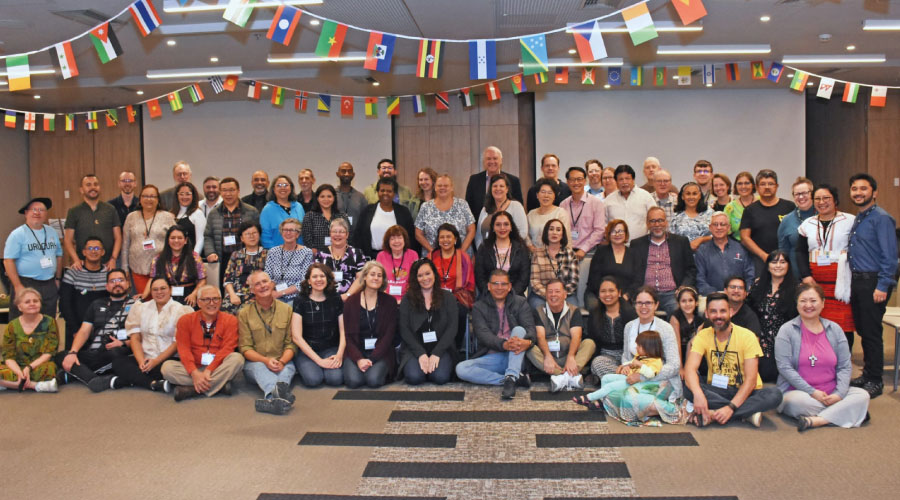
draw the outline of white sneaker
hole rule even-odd
[[[58,392],[58,386],[55,378],[48,381],[38,382],[35,385],[35,392],[41,392],[54,393]]]
[[[568,389],[577,390],[581,390],[584,386],[582,377],[581,373],[573,377],[569,375]]]
[[[552,375],[550,378],[550,391],[554,393],[566,388],[568,380],[567,379],[567,375],[568,374],[564,373],[559,375]]]

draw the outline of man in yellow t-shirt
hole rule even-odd
[[[762,412],[775,408],[781,403],[782,394],[777,387],[764,388],[758,373],[758,360],[763,354],[757,338],[753,332],[730,322],[732,313],[727,295],[718,291],[707,296],[706,315],[713,326],[700,330],[694,338],[685,365],[685,397],[693,403],[694,409],[689,421],[701,427],[713,421],[724,425],[733,418],[746,420],[756,427],[761,425]],[[702,358],[707,360],[708,372],[706,383],[701,383],[697,372]]]

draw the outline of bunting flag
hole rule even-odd
[[[126,114],[127,120],[130,124],[135,122],[136,112],[133,106],[132,105],[128,105],[127,107],[126,105]]]
[[[86,126],[88,130],[98,130],[99,126],[97,116],[97,112],[93,111],[86,114]]]
[[[666,86],[666,78],[667,72],[665,67],[656,67],[654,70],[654,86]]]
[[[223,18],[228,21],[241,27],[245,27],[252,12],[255,4],[258,0],[229,0],[226,8],[223,14]]]
[[[845,85],[842,100],[843,102],[852,103],[856,103],[858,95],[859,88],[859,84],[850,82],[846,82]]]
[[[677,70],[678,84],[680,86],[686,86],[691,85],[692,81],[691,75],[692,71],[690,66],[679,66]]]
[[[631,86],[642,86],[643,80],[643,68],[640,66],[636,67],[631,67],[631,76],[630,80]]]
[[[105,114],[106,122],[106,127],[115,127],[118,123],[118,116],[117,109],[108,109]]]
[[[322,23],[322,30],[315,50],[315,54],[320,57],[327,58],[334,58],[339,57],[346,34],[348,26],[332,21],[327,20]]]
[[[4,124],[6,128],[15,128],[16,124],[17,116],[15,112],[7,110],[5,113],[5,117]]]
[[[365,97],[365,117],[377,117],[377,112],[378,108],[377,106],[378,98],[376,97]]]
[[[568,84],[569,76],[569,67],[556,67],[555,70],[555,80],[554,80],[556,84]]]
[[[413,108],[414,114],[422,114],[426,112],[425,105],[424,96],[420,95],[414,95],[413,98]]]
[[[192,102],[196,103],[204,100],[204,95],[198,83],[194,83],[196,84],[191,85],[188,89]]]
[[[443,61],[442,53],[443,47],[443,42],[434,40],[423,40],[419,41],[419,47],[416,70],[416,77],[436,79],[441,76]]]
[[[493,101],[500,100],[501,95],[498,83],[496,81],[485,84],[486,96],[489,101]]]
[[[129,9],[134,19],[135,23],[144,37],[148,35],[162,23],[158,14],[150,0],[138,0],[131,5]]]
[[[582,72],[581,83],[584,85],[594,85],[595,81],[594,74],[594,68],[582,68]]]
[[[294,107],[295,111],[307,112],[308,92],[304,91],[296,91],[295,94]]]
[[[215,94],[218,94],[224,91],[224,85],[221,76],[212,76],[208,78],[208,79],[213,89]]]
[[[799,71],[795,71],[794,75],[790,84],[791,89],[799,92],[803,92],[806,86],[809,75],[807,72]]]
[[[684,25],[689,25],[707,15],[707,12],[701,0],[672,0],[672,3],[676,10],[681,20]]]
[[[528,75],[548,71],[549,65],[545,35],[541,34],[527,37],[520,38],[521,56],[524,75]]]
[[[543,72],[539,73],[535,73],[534,75],[535,83],[539,85],[540,84],[546,83],[548,81],[548,77],[547,72]]]
[[[885,86],[873,86],[870,98],[870,106],[875,107],[885,107],[886,103],[887,87]]]
[[[261,91],[262,83],[254,81],[250,81],[249,84],[247,97],[251,99],[258,100],[261,98]]]
[[[267,33],[266,37],[271,40],[285,45],[289,44],[302,14],[300,10],[295,7],[287,5],[280,5],[277,9],[274,17]]]
[[[740,81],[740,74],[739,67],[737,63],[728,63],[725,67],[726,76],[728,81]]]
[[[75,130],[76,126],[75,114],[65,114],[65,131],[70,132]]]
[[[393,35],[375,32],[370,33],[364,68],[370,70],[384,72],[390,72],[396,37]]]
[[[469,43],[470,80],[493,79],[497,78],[496,61],[496,41],[490,40],[476,40]]]
[[[764,69],[764,61],[753,61],[749,64],[751,64],[751,71],[752,79],[756,80],[757,79],[766,79],[766,73]]]
[[[510,80],[513,92],[516,95],[527,90],[527,88],[525,84],[524,79],[522,74],[515,74]]]
[[[617,86],[621,85],[621,76],[622,67],[612,67],[607,70],[608,76],[608,85],[614,86],[613,85]]]
[[[65,80],[79,75],[78,70],[70,42],[63,42],[54,45],[53,50],[54,53],[52,58],[59,67],[62,75]]]
[[[8,78],[9,91],[14,91],[25,90],[31,88],[30,72],[29,59],[26,53],[21,55],[13,55],[6,58],[7,80]]]
[[[283,105],[283,87],[274,86],[271,98],[271,104],[280,107]]]
[[[472,107],[473,103],[470,88],[461,88],[459,94],[460,99],[464,107],[467,108]]]
[[[449,110],[449,97],[448,92],[440,92],[435,94],[435,109],[438,111],[445,111]]]
[[[183,109],[183,103],[179,91],[175,91],[168,94],[167,97],[172,111],[174,112],[179,111]]]
[[[318,94],[317,111],[321,114],[329,114],[330,112],[331,96],[326,94]]]
[[[55,114],[43,114],[43,131],[47,132],[51,132],[55,131]]]
[[[102,63],[105,64],[116,58],[123,53],[122,49],[113,30],[109,25],[109,21],[98,26],[89,32],[89,37]]]
[[[767,78],[774,83],[778,83],[780,79],[783,72],[783,65],[777,62],[772,61],[770,68]]]
[[[23,125],[23,129],[27,131],[36,131],[36,114],[31,112],[26,112],[24,121]]]
[[[822,77],[818,87],[816,96],[822,98],[826,99],[830,99],[832,95],[835,84],[835,80],[831,78]]]
[[[149,114],[151,118],[161,118],[162,114],[158,99],[152,99],[147,101],[147,105]]]
[[[399,115],[399,97],[393,96],[389,96],[391,97],[386,98],[387,105],[386,106],[386,113],[388,116],[393,115]]]
[[[608,54],[601,33],[598,20],[594,20],[583,24],[577,25],[571,28],[574,38],[576,46],[581,62],[586,63],[606,58]]]
[[[354,112],[354,98],[351,96],[341,96],[341,115],[346,116],[352,116]]]
[[[236,89],[236,87],[238,80],[238,75],[227,75],[223,83],[223,89],[227,91],[232,92]]]
[[[656,29],[649,12],[646,3],[639,3],[623,10],[622,13],[627,29],[635,46],[658,37]]]
[[[703,67],[703,84],[708,86],[712,86],[715,82],[715,69],[714,65],[710,64],[705,64]]]

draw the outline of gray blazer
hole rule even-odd
[[[806,382],[797,372],[802,335],[801,330],[802,319],[798,316],[784,324],[779,330],[775,342],[775,359],[779,375],[777,381],[778,388],[783,392],[787,392],[790,386],[812,395],[815,389]],[[825,330],[825,334],[837,357],[835,393],[844,399],[848,393],[852,367],[848,342],[844,333],[838,324],[824,318],[820,318]]]
[[[490,294],[486,293],[476,301],[473,307],[472,319],[473,329],[480,346],[474,357],[482,356],[491,350],[498,351],[504,351],[503,346],[505,339],[500,338],[497,333],[500,329],[500,321],[495,300]],[[536,338],[535,312],[525,298],[510,292],[505,301],[504,312],[509,329],[519,326],[523,327],[526,332],[525,338],[534,342]]]
[[[209,255],[213,253],[217,254],[222,260],[224,247],[223,238],[224,217],[222,213],[225,203],[221,203],[207,215],[207,223],[204,232],[204,254]],[[259,221],[259,212],[251,205],[241,202],[241,216],[242,222],[255,221]],[[238,242],[240,245],[240,238],[238,237]]]

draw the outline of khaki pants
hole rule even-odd
[[[244,359],[241,354],[232,352],[228,355],[212,374],[210,378],[210,388],[205,394],[208,396],[214,396],[229,381],[233,379],[240,373],[244,363]],[[184,367],[181,361],[174,360],[170,360],[163,363],[161,371],[164,378],[173,384],[193,387],[193,380],[191,376]],[[206,368],[201,366],[200,371]]]
[[[577,367],[578,373],[583,373],[589,364],[596,349],[594,341],[590,339],[583,339],[580,344],[574,356]],[[535,345],[527,351],[527,357],[535,367],[543,371],[543,361],[544,357],[543,353],[537,345]],[[566,361],[566,356],[561,355],[555,360],[559,366],[553,375],[561,374]]]

